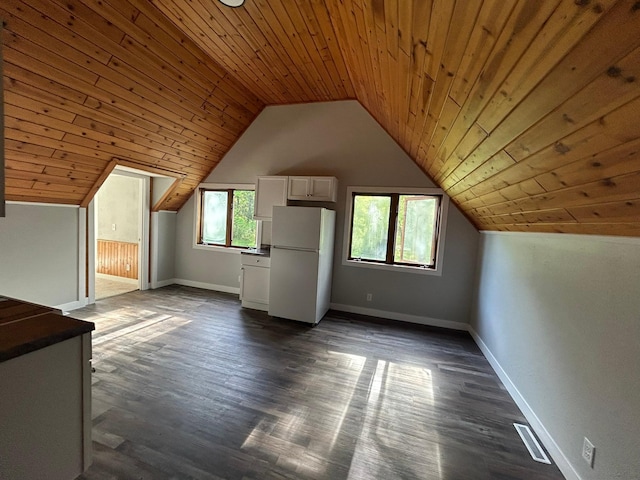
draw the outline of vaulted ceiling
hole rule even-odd
[[[427,175],[441,185],[479,229],[630,235],[640,236],[640,1],[626,0],[246,0],[244,7],[229,9],[215,0],[2,0],[0,11],[5,23],[4,48],[6,199],[80,204],[86,201],[115,162],[185,178],[161,206],[178,210],[265,105],[357,98]]]

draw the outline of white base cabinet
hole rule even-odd
[[[270,258],[265,256],[245,255],[241,255],[241,277],[240,298],[243,307],[255,309],[264,311],[268,311],[269,297]]]

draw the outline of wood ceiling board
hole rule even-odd
[[[346,30],[350,38],[342,40],[351,43],[360,47],[360,51],[356,51],[356,57],[362,59],[360,68],[356,74],[362,87],[366,91],[371,93],[367,95],[368,102],[364,106],[374,113],[374,117],[378,118],[382,118],[384,114],[384,107],[387,101],[384,95],[381,67],[376,60],[378,58],[377,41],[374,29],[367,26],[365,12],[362,7],[351,2],[351,13],[348,18],[351,18],[351,23],[346,26]],[[345,12],[341,15],[347,15]]]
[[[5,190],[6,195],[11,198],[11,201],[50,203],[56,203],[74,205],[78,205],[85,196],[81,194],[75,194],[67,192],[55,192],[51,191],[37,190],[31,187],[27,188],[14,187],[10,185],[6,185]]]
[[[457,167],[459,177],[469,173],[529,128],[531,124],[541,119],[565,100],[578,92],[603,73],[610,71],[611,66],[623,58],[640,45],[640,36],[636,34],[640,29],[640,14],[632,12],[633,1],[621,1],[600,20],[577,45],[511,113],[494,129],[483,143]],[[445,187],[449,186],[446,177],[440,181]],[[612,30],[618,32],[615,36],[611,34]],[[593,51],[598,51],[599,55],[593,55]]]
[[[473,172],[473,176],[470,180],[473,184],[465,182],[464,180],[459,181],[448,190],[449,195],[454,196],[454,197],[467,190],[478,182],[482,182],[482,181],[492,177],[498,173],[515,164],[516,160],[505,151],[500,151],[489,160]]]
[[[66,175],[67,172],[62,171],[63,175],[54,175],[49,171],[42,173],[36,173],[7,168],[6,173],[6,178],[26,180],[33,182],[39,182],[46,185],[47,183],[54,184],[51,180],[57,177],[65,180],[64,185],[78,187],[84,190],[90,188],[93,182],[89,180],[84,180],[78,177]],[[32,184],[30,188],[34,185]]]
[[[426,151],[428,151],[429,143],[437,125],[441,124],[442,110],[465,52],[468,48],[468,44],[476,22],[480,8],[480,2],[457,2],[451,17],[447,40],[437,70],[428,75],[435,80],[435,87],[432,93],[422,129],[418,129],[420,142],[427,146]]]
[[[503,30],[517,3],[516,0],[507,1],[495,0],[483,3],[469,41],[470,48],[466,49],[449,93],[450,97],[459,105],[464,105],[471,91],[473,84],[480,74],[498,38]]]
[[[571,213],[564,209],[556,209],[552,210],[542,210],[534,212],[521,213],[493,216],[489,216],[483,217],[484,224],[503,225],[523,224],[544,223],[577,223],[577,221]]]
[[[588,2],[562,2],[545,23],[536,36],[526,54],[523,55],[493,96],[479,117],[477,121],[486,131],[492,131],[497,125],[514,107],[518,105],[569,51],[576,45],[593,26],[614,4],[616,0],[609,0],[593,5]]]
[[[443,167],[431,171],[431,175],[437,180],[444,178],[461,162],[455,155],[457,147],[473,126],[477,118],[526,50],[550,16],[552,15],[560,0],[543,2],[533,2],[519,1],[494,45],[493,49],[477,79],[473,82],[473,86],[454,124],[449,130],[449,134],[438,152],[437,156]]]
[[[70,123],[74,121],[76,115],[72,113],[31,98],[18,94],[14,84],[12,91],[5,92],[4,97],[5,112],[10,112],[19,118],[30,118],[44,116]],[[8,76],[4,78],[11,80]]]
[[[506,2],[497,0],[495,1],[485,1],[479,13],[468,43],[468,47],[465,51],[450,88],[448,101],[454,102],[459,108],[455,118],[449,120],[444,117],[446,109],[438,120],[438,130],[434,135],[425,152],[420,156],[422,164],[427,172],[438,172],[443,164],[441,157],[446,158],[447,149],[443,145],[462,107],[465,103],[471,91],[474,81],[480,74],[499,36],[503,30],[516,4],[516,1]],[[480,129],[475,124],[472,128]]]
[[[422,76],[422,87],[419,91],[419,108],[415,110],[416,117],[410,145],[408,145],[408,152],[412,157],[416,158],[420,144],[423,138],[423,129],[429,112],[438,74],[448,59],[442,59],[447,45],[448,34],[452,17],[456,13],[456,18],[467,10],[463,8],[454,9],[454,3],[447,0],[434,0],[427,38],[424,63],[422,72],[417,73]],[[458,2],[458,5],[471,5],[475,2]],[[463,39],[455,44],[458,45],[463,44]],[[446,77],[441,77],[441,81],[446,81]]]
[[[472,210],[481,216],[487,216],[543,210],[558,208],[567,208],[577,206],[596,205],[613,202],[635,199],[638,195],[638,187],[640,183],[640,172],[633,173],[599,180],[586,184],[531,196],[496,204],[486,207],[480,207]]]
[[[77,190],[98,176],[113,155],[154,168],[172,169],[188,175],[162,208],[178,209],[266,104],[356,98],[427,174],[437,181],[478,227],[520,231],[602,232],[609,216],[614,234],[632,233],[635,220],[623,202],[635,203],[629,180],[639,171],[635,142],[640,138],[640,103],[636,79],[640,74],[640,16],[633,0],[605,0],[595,3],[564,0],[455,2],[444,0],[255,0],[240,9],[229,9],[214,1],[70,0],[6,0],[0,10],[7,20],[4,86],[7,93],[7,155],[15,198],[77,198]],[[29,183],[43,192],[26,194]],[[580,190],[589,197],[573,197]]]
[[[197,9],[206,10],[197,2],[182,2],[178,5],[169,0],[155,0],[154,4],[197,45],[212,58],[217,59],[225,69],[233,74],[244,87],[253,92],[265,103],[276,103],[284,101],[283,93],[276,87],[273,82],[266,81],[268,68],[246,41],[238,36],[233,37],[234,26],[229,24],[221,14],[213,15],[206,15],[206,22],[201,16]],[[222,25],[227,27],[229,34]],[[212,4],[212,8],[218,8]]]
[[[640,171],[640,138],[635,140],[563,166],[536,177],[536,181],[544,187],[547,192],[570,186],[574,186],[592,182],[600,178],[608,178],[619,175]]]
[[[21,198],[59,198],[67,192],[72,204],[84,199],[112,156],[119,156],[139,163],[168,168],[174,163],[167,158],[180,157],[179,167],[198,180],[185,183],[187,189],[202,180],[262,108],[262,101],[229,78],[227,73],[190,41],[181,38],[176,29],[162,14],[143,2],[100,2],[82,1],[54,2],[9,0],[0,7],[0,13],[6,20],[7,28],[4,33],[6,66],[3,81],[6,89],[9,108],[6,133],[8,157],[15,172],[8,181],[9,193]],[[81,181],[71,174],[77,168],[78,157],[96,163],[97,171],[80,163],[83,173]],[[46,193],[26,194],[27,178],[35,180],[30,187]],[[37,161],[43,161],[39,175],[28,177],[26,173],[38,168]],[[160,33],[162,42],[155,40],[144,27]],[[209,107],[206,111],[201,108],[207,99]],[[20,169],[20,161],[25,161],[24,169]]]
[[[552,233],[598,235],[610,235],[634,237],[640,237],[640,226],[636,223],[573,223],[569,224],[557,223],[551,223],[547,224],[541,223],[536,224],[507,225],[500,228],[490,228],[488,229],[518,232]]]
[[[601,204],[594,206],[590,206],[569,208],[568,211],[577,221],[587,223],[635,223],[640,222],[640,194],[637,198],[615,202]]]
[[[640,133],[637,121],[640,109],[640,100],[636,100],[623,106],[566,137],[535,154],[501,171],[494,176],[472,187],[473,194],[480,196],[496,190],[513,185],[554,170],[564,165],[590,157],[640,137]]]
[[[566,101],[504,148],[512,157],[519,161],[611,112],[640,96],[640,47],[603,73],[579,92]]]
[[[357,52],[356,48],[360,46],[360,42],[353,42],[357,33],[349,29],[349,25],[354,23],[351,19],[353,16],[353,11],[347,12],[342,2],[338,2],[331,0],[324,3],[322,8],[326,8],[330,23],[331,28],[335,37],[335,43],[337,48],[333,50],[340,54],[343,60],[348,77],[348,81],[345,89],[355,95],[363,105],[369,105],[371,102],[370,93],[366,88],[360,75],[359,75],[363,68],[363,59]],[[347,80],[343,78],[343,83]]]
[[[347,98],[354,98],[355,94],[350,74],[339,44],[338,40],[326,2],[317,0],[311,1],[311,5],[312,11],[309,11],[308,3],[304,0],[299,0],[298,5],[305,11],[308,22],[317,22],[318,29],[313,37],[315,41],[323,40],[326,45],[326,51],[323,47],[321,51],[324,60],[329,60],[331,65],[333,65],[337,71],[338,78],[332,73],[334,79],[339,78],[341,82],[342,94]]]

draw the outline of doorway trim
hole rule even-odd
[[[134,173],[130,171],[126,171],[117,167],[109,174],[134,178],[140,181],[139,212],[138,224],[140,228],[140,234],[138,240],[138,286],[140,290],[149,290],[149,272],[150,268],[149,259],[150,231],[150,176],[143,173]],[[95,304],[96,253],[97,227],[96,219],[97,215],[96,207],[97,200],[94,195],[87,208],[87,250],[88,304]]]
[[[95,195],[104,182],[117,167],[119,175],[126,172],[144,180],[142,191],[143,198],[142,205],[143,229],[139,251],[139,270],[140,290],[146,290],[150,288],[150,270],[155,267],[150,265],[151,233],[151,213],[159,211],[163,204],[180,185],[186,176],[184,173],[163,168],[154,167],[124,159],[113,157],[107,166],[80,205],[80,211],[86,210],[86,222],[84,222],[85,242],[84,255],[80,251],[80,259],[79,272],[83,279],[79,279],[79,289],[84,291],[80,298],[85,298],[83,304],[95,304],[95,258],[96,252]],[[151,207],[151,176],[173,178],[173,182],[160,198]],[[82,261],[84,257],[84,266]]]

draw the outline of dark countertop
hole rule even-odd
[[[241,253],[245,255],[252,255],[257,256],[270,257],[270,245],[262,245],[261,247],[244,250]]]
[[[92,331],[96,328],[93,323],[79,320],[66,316],[61,315],[58,310],[21,301],[0,297],[0,362],[5,361]]]
[[[0,325],[24,318],[45,313],[62,313],[55,309],[22,301],[0,296]]]

